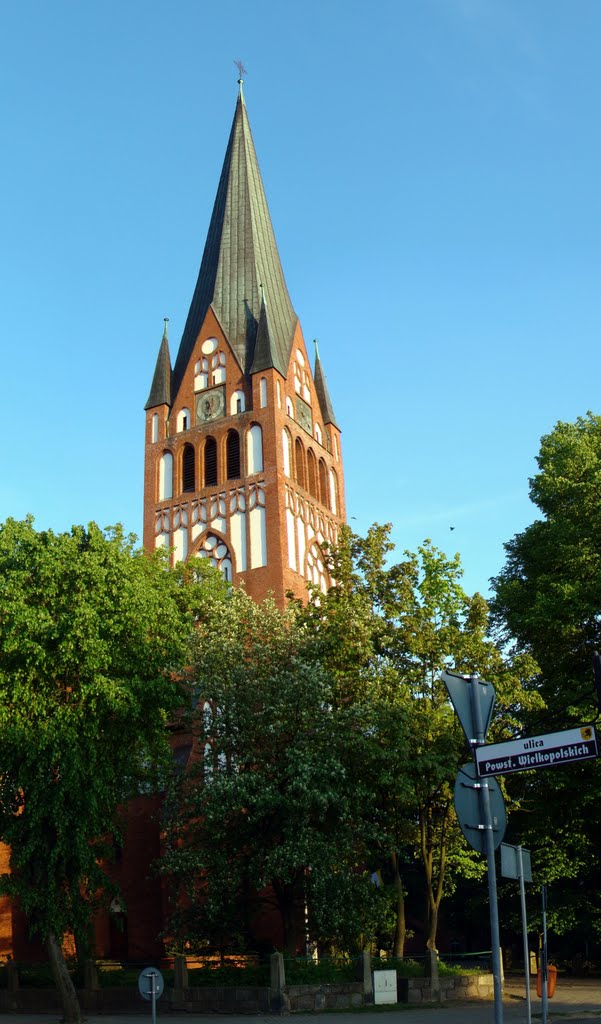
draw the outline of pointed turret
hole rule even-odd
[[[274,366],[273,353],[273,344],[263,286],[261,284],[260,289],[261,300],[254,351],[254,355],[251,370],[251,374],[261,372],[269,368]]]
[[[314,380],[315,387],[324,422],[326,424],[331,424],[338,428],[327,386],[326,378],[324,373],[319,355],[317,340],[315,340],[315,357]]]
[[[171,378],[172,374],[168,340],[168,318],[164,320],[164,330],[157,360],[149,396],[144,408],[147,410],[164,404],[171,406]]]
[[[212,308],[243,371],[248,374],[252,366],[261,304],[260,284],[265,286],[270,308],[270,326],[269,343],[261,358],[262,369],[272,365],[284,375],[287,369],[297,317],[291,304],[277,248],[241,87],[232,126],[199,274],[176,361],[173,377],[173,393],[176,394],[207,311]]]

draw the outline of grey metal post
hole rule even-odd
[[[542,1000],[541,1004],[542,1012],[542,1024],[547,1024],[548,1016],[548,964],[547,941],[547,925],[546,921],[547,899],[547,894],[546,885],[542,885],[542,889],[541,893],[542,899],[542,919],[543,941],[541,953],[541,964],[540,966],[542,978]]]
[[[522,852],[522,847],[518,844],[517,849],[518,868],[520,888],[521,911],[523,939],[524,963],[526,995],[527,1007],[527,1024],[531,1024],[531,1002],[530,979],[530,968],[528,938],[528,932],[526,910],[525,887]]]
[[[487,867],[490,917],[492,959],[494,990],[494,1014],[495,1024],[503,1024],[502,986],[501,977],[500,942],[497,896],[495,854],[492,818],[490,806],[490,797],[487,778],[480,780],[480,800],[486,837]],[[476,745],[482,745],[485,740],[478,689],[479,684],[477,675],[471,674],[470,681],[473,720],[476,736]],[[477,763],[476,765],[476,775],[480,779]]]
[[[152,972],[150,975],[151,993],[151,1015],[152,1024],[156,1024],[156,973]]]

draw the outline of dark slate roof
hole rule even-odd
[[[207,311],[212,307],[245,373],[273,366],[286,376],[297,318],[290,300],[279,257],[241,87],[239,94],[198,278],[174,369],[173,386],[176,394]],[[255,344],[261,308],[261,285],[269,308],[269,335],[261,349],[260,366],[254,364]]]
[[[168,339],[167,324],[166,322],[157,360],[149,396],[144,408],[147,410],[163,404],[171,405],[171,379],[172,375]]]
[[[314,382],[320,407],[323,415],[324,424],[331,424],[339,429],[333,409],[327,386],[326,378],[323,370],[317,346],[315,342],[315,357]]]

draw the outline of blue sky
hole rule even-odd
[[[122,523],[141,533],[144,410],[165,316],[175,351],[187,316],[236,100],[236,57],[245,61],[247,105],[288,287],[308,344],[317,337],[336,413],[343,431],[348,516],[361,533],[373,522],[393,522],[398,555],[429,537],[444,551],[462,554],[467,590],[483,590],[503,565],[502,544],[536,517],[526,493],[542,433],[600,406],[601,147],[600,138],[601,4],[593,0],[377,0],[370,6],[356,0],[221,0],[217,5],[195,0],[20,0],[0,7],[0,104],[4,155],[0,172],[0,277],[5,438],[0,491],[0,519],[33,513],[39,527],[66,529],[75,522]]]

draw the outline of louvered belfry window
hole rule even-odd
[[[204,453],[204,486],[212,486],[217,484],[217,445],[214,437],[208,437],[205,444]]]
[[[192,444],[186,444],[183,449],[182,462],[182,490],[185,492],[193,492],[195,489],[195,452]]]
[[[236,479],[241,476],[240,463],[240,438],[238,432],[234,430],[229,430],[227,437],[227,445],[226,449],[227,465],[227,479]]]

